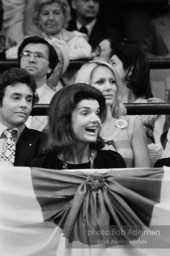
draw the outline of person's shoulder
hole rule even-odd
[[[23,132],[33,134],[35,135],[46,136],[46,134],[44,132],[37,130],[29,128],[26,126],[25,127]]]
[[[157,160],[155,164],[154,163],[154,167],[158,168],[159,167],[167,166],[170,167],[170,157],[166,158],[164,158]]]
[[[17,45],[12,47],[6,50],[5,53],[6,59],[17,59],[18,55],[17,56],[19,45],[20,44]]]
[[[74,36],[73,31],[65,30],[67,29],[62,29],[60,33],[62,40],[67,41],[71,40],[73,37]]]
[[[145,97],[140,97],[136,100],[135,101],[134,103],[148,103],[148,99],[144,98]]]
[[[54,151],[42,151],[44,152],[40,152],[36,157],[31,164],[32,167],[36,167],[55,169],[62,169],[62,162],[57,156],[56,152]]]
[[[38,103],[41,104],[47,104],[49,103],[56,92],[46,84],[45,83],[43,95],[41,96]]]
[[[164,26],[170,23],[170,13],[166,13],[166,14],[159,15],[159,16],[154,18],[153,20],[152,18],[151,24],[154,24],[152,25],[156,24],[160,24]]]
[[[31,141],[31,138],[35,139],[33,140],[38,139],[42,139],[40,140],[45,141],[47,138],[47,134],[45,132],[36,130],[37,129],[31,129],[27,127],[25,127],[21,135],[23,136],[21,137],[29,137]]]
[[[124,127],[119,127],[123,129],[124,128],[129,128],[129,126],[133,126],[136,120],[137,118],[138,120],[138,116],[136,115],[124,115],[126,116],[121,116],[118,120],[120,123],[122,121],[123,124],[121,125]]]
[[[103,160],[106,164],[107,161],[109,164],[108,168],[125,168],[126,166],[125,162],[121,155],[117,152],[112,150],[98,150],[97,153],[97,159],[98,159],[102,162]]]
[[[80,32],[76,30],[73,30],[72,33],[74,36],[74,37],[78,37],[85,38],[87,37],[86,34]]]
[[[126,120],[128,124],[128,126],[133,125],[137,122],[137,123],[140,122],[141,122],[141,117],[138,115],[127,115],[123,117],[122,118]]]
[[[66,41],[77,40],[79,38],[86,38],[86,35],[76,30],[69,31],[64,29],[63,28],[62,35],[64,40]]]
[[[114,156],[116,157],[120,155],[120,154],[115,151],[111,150],[105,150],[101,149],[97,151],[98,158],[99,157],[106,157],[110,158]]]
[[[120,118],[122,118],[127,122],[127,126],[126,126],[128,133],[130,139],[132,140],[134,132],[137,128],[141,128],[142,124],[143,126],[141,118],[139,115],[127,115]]]
[[[44,88],[45,92],[48,92],[52,94],[55,94],[55,91],[46,84],[45,85],[45,90]]]

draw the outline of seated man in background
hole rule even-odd
[[[140,47],[148,56],[149,57],[157,57],[155,56],[164,57],[169,57],[170,55],[170,38],[169,34],[170,34],[169,30],[170,24],[170,6],[168,3],[167,6],[161,8],[159,14],[152,21],[151,19],[150,26],[148,32],[148,33],[141,44]]]
[[[93,49],[94,50],[97,46],[103,39],[108,37],[112,38],[117,41],[117,40],[121,40],[121,35],[120,31],[116,28],[111,27],[110,25],[105,23],[104,20],[99,19],[100,5],[100,0],[72,0],[71,3],[72,9],[74,10],[75,14],[75,18],[72,19],[69,24],[68,29],[69,31],[77,30],[86,34],[88,38],[88,40]]]
[[[49,104],[52,98],[56,91],[61,90],[62,86],[59,82],[56,86],[55,91],[47,85],[47,80],[52,74],[57,66],[58,62],[58,56],[53,46],[49,44],[46,40],[40,37],[34,36],[33,37],[29,37],[24,40],[19,47],[18,52],[18,57],[20,68],[26,69],[34,78],[36,83],[36,90],[38,99],[36,103],[41,104]],[[46,126],[48,121],[47,116],[33,116],[35,117],[30,117],[27,124],[30,128],[35,129],[42,131]]]
[[[17,68],[11,68],[0,75],[0,166],[4,165],[25,166],[29,166],[32,161],[40,151],[45,139],[45,135],[41,132],[27,128],[25,124],[32,110],[32,107],[35,99],[35,95],[34,95],[36,88],[35,82],[33,78],[26,70]]]

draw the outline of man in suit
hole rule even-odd
[[[104,39],[109,38],[113,38],[111,39],[117,41],[121,40],[121,35],[120,31],[116,28],[111,27],[110,25],[105,23],[104,20],[99,19],[100,5],[100,0],[72,0],[71,3],[72,8],[74,12],[75,16],[70,22],[68,28],[69,31],[77,30],[81,32],[86,33],[88,40],[94,50],[100,42]]]
[[[0,165],[8,164],[16,166],[29,166],[32,161],[42,149],[44,141],[45,141],[46,135],[41,132],[35,130],[29,129],[24,125],[30,115],[35,98],[35,92],[36,86],[35,82],[33,78],[26,70],[17,68],[12,68],[3,72],[0,76]]]
[[[61,86],[57,86],[57,90],[54,90],[47,85],[47,80],[53,73],[58,63],[58,56],[55,48],[51,45],[44,39],[40,37],[36,36],[25,38],[21,44],[18,49],[18,58],[20,67],[26,70],[34,77],[36,84],[36,91],[38,99],[36,103],[41,104],[49,104],[52,98],[56,91],[62,88]],[[28,127],[41,131],[45,129],[48,121],[47,116],[36,116],[32,118],[30,117],[27,123]]]

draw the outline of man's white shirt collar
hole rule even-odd
[[[40,87],[36,89],[37,93],[38,93],[39,99],[39,101],[44,94],[45,89],[47,86],[46,82],[45,84]]]

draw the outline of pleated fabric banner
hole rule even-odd
[[[101,256],[109,256],[116,255],[121,256],[170,255],[170,168],[145,168],[97,170],[50,170],[39,168],[17,167],[0,167],[0,255],[5,256]]]

